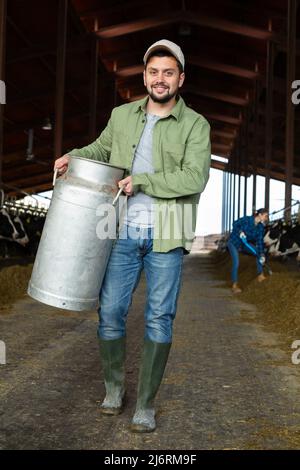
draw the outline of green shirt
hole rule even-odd
[[[153,250],[159,252],[166,252],[180,246],[190,251],[195,231],[197,211],[200,194],[205,188],[209,175],[211,151],[210,140],[210,126],[205,118],[186,106],[181,96],[168,116],[159,119],[153,130],[153,160],[154,174],[146,173],[133,175],[134,192],[141,191],[154,198],[155,206],[155,214]],[[145,125],[147,98],[114,108],[107,126],[96,140],[88,146],[68,152],[70,155],[103,161],[126,169],[125,176],[130,175],[135,152]]]

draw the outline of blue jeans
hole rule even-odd
[[[231,256],[232,260],[232,264],[231,277],[233,283],[237,282],[238,278],[239,257],[239,252],[238,250],[233,243],[230,240],[227,242],[227,246]],[[256,258],[257,271],[259,275],[263,272],[263,268],[257,257]],[[245,252],[253,255],[250,250],[248,251],[246,247],[244,248],[243,246],[243,251],[246,251]]]
[[[183,257],[183,248],[177,248],[165,253],[153,252],[153,228],[137,228],[124,225],[112,250],[100,293],[100,299],[98,337],[109,340],[121,338],[126,335],[126,321],[129,308],[132,302],[132,295],[138,284],[142,270],[144,269],[147,286],[147,294],[145,310],[145,339],[161,343],[170,343],[172,339],[172,326],[176,313],[177,301],[180,289]]]

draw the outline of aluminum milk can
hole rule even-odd
[[[47,215],[28,288],[28,294],[33,298],[46,304],[64,309],[79,311],[93,309],[97,306],[99,293],[114,240],[118,221],[118,203],[115,205],[119,193],[117,182],[123,178],[124,169],[101,162],[78,157],[71,157],[67,172],[56,181],[50,206]],[[108,237],[103,236],[103,229],[106,225],[109,229]],[[98,227],[102,223],[100,231]],[[110,235],[114,232],[114,238]]]

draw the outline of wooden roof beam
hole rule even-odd
[[[140,65],[136,65],[132,66],[124,67],[121,68],[116,71],[116,76],[119,77],[129,77],[142,74],[144,70],[144,66],[142,64]]]
[[[15,190],[17,189],[12,189],[12,188],[6,191],[6,194],[10,196],[19,195],[24,195],[22,192],[30,194],[37,194],[37,193],[53,189],[52,181],[52,177],[48,182],[39,184],[36,184],[32,186],[24,186],[20,188],[19,187],[20,191]]]
[[[212,152],[210,153],[217,155],[218,151],[222,151],[222,152],[227,154],[229,155],[231,151],[232,147],[232,145],[230,144],[220,143],[212,141]]]
[[[222,122],[228,124],[234,125],[234,126],[238,127],[240,126],[242,122],[242,118],[240,117],[238,118],[218,113],[206,112],[203,109],[202,114],[208,119],[210,119],[216,121]],[[136,95],[128,96],[128,98],[127,98],[129,102],[135,101],[143,98],[146,96],[146,92],[145,94]]]
[[[47,55],[56,55],[57,51],[51,46],[43,45],[45,46],[34,46],[25,48],[23,51],[19,52],[14,55],[7,58],[7,64],[10,64],[23,61],[30,60],[43,57]],[[72,44],[67,47],[67,52],[68,54],[81,51],[83,52],[89,49],[90,45],[90,35],[86,34],[77,38],[72,38]]]
[[[198,16],[194,13],[190,12],[186,12],[183,16],[182,21],[187,21],[188,23],[200,26],[219,30],[230,33],[236,34],[261,40],[275,40],[276,36],[274,33],[267,30],[250,26],[244,24],[231,21],[220,18],[214,17],[210,17],[202,14]]]
[[[103,38],[112,38],[140,31],[178,22],[185,22],[199,26],[210,28],[261,40],[273,40],[277,42],[282,42],[283,38],[279,38],[276,34],[267,30],[250,26],[244,24],[226,20],[219,18],[206,16],[196,12],[184,12],[179,10],[167,15],[141,19],[101,28],[94,33]]]
[[[43,183],[48,180],[52,182],[53,175],[53,171],[51,170],[47,170],[49,171],[44,171],[39,173],[39,174],[33,176],[29,176],[18,179],[13,179],[8,181],[4,179],[4,183],[8,184],[9,186],[10,182],[13,186],[21,188],[23,185],[27,185],[30,184],[35,185],[41,183]]]
[[[52,171],[53,167],[53,163],[52,159],[44,162],[46,164],[40,165],[36,162],[32,161],[25,162],[28,164],[22,164],[11,168],[4,171],[4,176],[5,182],[14,184],[17,179],[25,176],[29,179],[37,174],[48,173]],[[43,170],[40,168],[43,167]]]
[[[227,170],[226,169],[226,165],[228,165],[224,162],[217,161],[215,160],[211,160],[211,168],[217,169],[223,171]],[[227,158],[227,157],[228,156],[219,154],[220,155],[217,155],[222,157]]]
[[[56,90],[54,89],[49,88],[37,93],[32,93],[27,95],[23,94],[17,97],[10,99],[8,105],[14,105],[22,103],[29,102],[49,97],[50,96],[55,95]],[[78,83],[66,88],[65,91],[67,93],[74,93],[74,92],[79,90],[84,87],[87,87],[87,83],[86,81],[84,82],[78,82]]]
[[[13,152],[5,154],[3,156],[3,165],[9,165],[13,163],[18,163],[19,165],[20,160],[26,161],[26,148]],[[73,137],[69,136],[65,136],[63,143],[63,147],[65,148],[69,147],[69,150],[74,147],[74,144],[79,141],[79,142],[83,142],[88,139],[86,135],[73,135]],[[34,147],[34,153],[40,161],[45,157],[39,155],[44,152],[48,153],[50,158],[53,151],[53,143],[51,140],[51,143]],[[49,159],[45,159],[46,163]]]
[[[200,86],[185,85],[181,91],[180,94],[184,96],[187,93],[192,95],[201,96],[223,102],[232,104],[237,106],[244,107],[248,105],[248,101],[247,97],[241,97],[217,91],[206,89]],[[142,99],[146,94],[146,93],[138,95],[130,96],[130,87],[128,87],[129,91],[129,97],[130,101],[134,101],[138,99]]]
[[[188,85],[184,87],[181,93],[183,94],[188,93],[209,98],[214,99],[239,106],[243,107],[248,105],[248,99],[245,97],[239,97],[235,95],[231,95],[222,92],[209,90],[201,87],[196,86]]]
[[[96,8],[92,8],[78,12],[78,15],[82,21],[89,18],[93,18],[99,15],[116,13],[123,12],[124,10],[124,6],[123,2],[120,4],[114,5],[110,5],[110,6],[105,8],[105,7],[101,8],[97,7]],[[128,10],[132,8],[141,7],[141,1],[139,0],[133,0],[129,1],[127,0],[126,3],[126,10]],[[152,1],[150,0],[147,3],[152,5]],[[145,0],[143,2],[143,8],[145,5]]]
[[[204,68],[215,71],[252,80],[258,77],[258,72],[257,72],[237,66],[234,66],[216,61],[194,56],[186,56],[186,63]],[[142,74],[145,66],[141,65],[137,65],[125,67],[120,68],[116,73],[116,77],[128,77]]]
[[[222,171],[228,171],[228,167],[226,163],[213,160],[211,162],[211,167]],[[271,178],[274,179],[285,182],[285,178],[283,173],[277,171],[271,170],[270,173]],[[261,176],[265,176],[266,170],[262,167],[258,167],[256,170],[256,174]],[[300,185],[300,178],[294,176],[293,179],[292,183],[296,185]],[[247,170],[252,171],[252,168],[250,164]],[[220,155],[218,156],[222,156],[224,155]]]
[[[237,134],[236,130],[231,132],[224,131],[212,128],[211,133],[212,138],[214,136],[215,136],[227,139],[232,139],[232,140],[236,138]]]
[[[222,122],[229,124],[231,124],[238,127],[240,126],[242,122],[242,118],[240,117],[238,118],[222,114],[218,113],[206,112],[204,110],[202,114],[209,120],[217,121]]]
[[[94,33],[102,39],[112,38],[121,36],[132,33],[162,26],[167,24],[171,24],[179,21],[182,14],[182,12],[175,12],[167,15],[160,16],[156,17],[146,18],[148,17],[142,19],[120,24],[107,27],[101,28]]]
[[[186,56],[187,63],[211,70],[227,74],[245,78],[252,80],[258,77],[259,74],[253,70],[246,69],[239,66],[235,66],[204,58],[195,56]]]

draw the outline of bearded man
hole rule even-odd
[[[168,40],[160,40],[149,47],[145,54],[143,80],[148,94],[146,98],[114,108],[107,126],[96,140],[88,146],[74,150],[56,160],[55,167],[62,173],[67,170],[69,159],[73,156],[99,160],[126,169],[125,178],[119,181],[119,186],[128,197],[126,215],[111,253],[100,294],[99,321],[98,334],[106,391],[106,395],[100,408],[102,413],[115,416],[122,411],[125,397],[125,351],[126,321],[133,293],[138,284],[142,270],[144,270],[147,284],[145,304],[145,322],[144,343],[139,376],[136,408],[131,425],[132,432],[152,432],[156,427],[154,401],[164,373],[172,341],[172,330],[181,283],[183,256],[190,251],[195,229],[198,200],[208,181],[211,155],[209,124],[205,118],[186,106],[179,93],[185,79],[184,67],[185,63],[184,55],[178,45]]]

